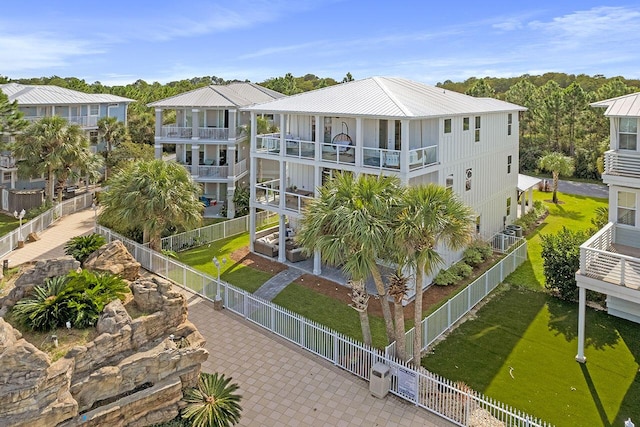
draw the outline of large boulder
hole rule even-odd
[[[90,255],[84,262],[84,268],[89,270],[107,272],[117,275],[127,280],[132,281],[136,279],[139,275],[140,265],[130,253],[121,241],[116,240],[102,247]]]
[[[96,325],[96,329],[99,334],[105,333],[114,334],[125,326],[131,324],[132,319],[119,299],[116,299],[105,306],[104,310],[99,319]]]

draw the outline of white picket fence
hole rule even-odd
[[[379,361],[390,367],[392,375],[390,392],[416,405],[426,409],[460,426],[469,426],[474,419],[490,416],[507,426],[552,426],[547,423],[446,379],[421,368],[417,369],[386,354],[382,351],[365,345],[315,322],[222,281],[217,285],[215,278],[192,268],[180,262],[123,237],[99,225],[96,230],[109,241],[121,240],[142,267],[212,300],[216,294],[218,285],[225,308],[295,344],[308,351],[321,357],[363,379],[369,380],[371,367]]]
[[[177,252],[182,251],[246,232],[249,230],[249,215],[232,219],[193,230],[169,236],[162,239],[162,249]],[[262,211],[257,213],[256,218],[256,227],[260,227],[265,223],[273,218],[278,213],[267,211]]]
[[[93,193],[86,193],[60,203],[56,204],[50,209],[31,220],[22,223],[22,227],[17,228],[4,236],[0,237],[0,257],[4,257],[17,247],[20,235],[24,241],[28,234],[33,232],[38,233],[42,232],[59,218],[87,208],[91,206],[93,202]]]
[[[422,320],[422,340],[423,346],[421,350],[424,350],[447,331],[501,283],[527,259],[527,244],[525,238],[517,238],[514,242],[507,255],[499,262],[475,280],[434,312]],[[410,358],[413,353],[413,340],[415,332],[414,326],[405,333],[406,353]],[[385,347],[385,355],[396,355],[396,341]]]

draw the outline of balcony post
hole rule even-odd
[[[156,141],[162,137],[162,109],[156,108],[155,111],[155,139]]]
[[[250,153],[254,153],[256,151],[257,147],[257,141],[256,143],[257,137],[257,117],[256,113],[252,111],[251,113],[250,140]],[[255,169],[251,168],[252,174]],[[253,158],[253,156],[249,157]]]
[[[194,140],[199,140],[199,113],[200,109],[192,109],[192,135],[191,139]]]
[[[228,139],[235,142],[236,138],[237,121],[236,119],[237,115],[237,111],[235,110],[229,110],[228,125],[229,126],[228,131]]]
[[[279,245],[278,258],[278,262],[285,263],[286,247],[286,216],[282,214],[283,215],[279,215]],[[284,194],[281,188],[281,201],[284,197]]]
[[[355,154],[355,163],[356,167],[361,167],[363,162],[362,163],[363,153],[364,140],[363,129],[363,121],[362,117],[356,117],[356,129],[355,148],[354,146]]]
[[[192,144],[191,147],[192,154],[191,163],[192,168],[191,175],[196,176],[200,175],[199,174],[198,170],[199,162],[199,154],[200,146],[197,144]],[[185,146],[186,148],[186,143]]]
[[[586,295],[586,289],[583,287],[579,287],[579,302],[578,333],[578,350],[577,354],[575,358],[579,363],[586,363],[586,358],[584,355],[584,346],[585,324],[585,317]]]
[[[322,145],[324,141],[323,136],[323,128],[324,118],[317,114],[315,117],[316,126],[315,131],[315,147],[314,160],[318,161],[322,160]],[[319,186],[321,181],[316,181],[314,185]]]
[[[249,231],[250,235],[249,248],[251,252],[254,252],[254,243],[256,236],[256,215],[257,215],[255,207],[250,207],[249,212]],[[253,184],[251,187],[251,204],[255,199],[255,187]]]
[[[162,157],[162,148],[163,148],[162,144],[157,143],[155,144],[154,145],[154,155],[155,159],[161,159]]]
[[[409,158],[410,136],[410,131],[409,120],[401,120],[401,139],[400,166],[401,180],[404,185],[408,185],[409,181]]]

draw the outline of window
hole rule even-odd
[[[481,224],[481,218],[482,217],[478,216],[476,218],[476,234],[480,234]]]
[[[617,210],[617,223],[622,224],[628,225],[635,226],[636,222],[635,220],[636,212],[636,194],[631,192],[618,191]]]
[[[619,145],[619,149],[626,150],[637,150],[637,118],[620,118]]]
[[[475,142],[479,142],[480,140],[480,132],[481,122],[481,118],[480,116],[476,116],[475,119]]]
[[[89,106],[89,115],[92,116],[97,116],[99,113],[99,105],[95,104]]]
[[[11,181],[11,172],[4,172],[3,175],[3,182],[6,183],[10,183]]]
[[[463,120],[463,131],[465,131],[469,130],[470,126],[470,122],[469,117],[464,117]]]
[[[472,186],[471,185],[472,173],[472,169],[470,168],[466,170],[465,174],[466,178],[465,183],[465,189],[466,191],[470,191]]]
[[[511,197],[508,197],[506,203],[506,216],[509,217],[511,212]]]
[[[453,191],[453,183],[454,179],[453,174],[451,174],[446,177],[445,188],[450,191]]]
[[[451,119],[445,119],[444,122],[444,133],[451,133]]]
[[[512,160],[512,156],[510,155],[508,155],[507,160],[507,173],[510,174],[511,172]]]
[[[510,136],[512,133],[512,113],[508,113],[508,117],[507,134]]]
[[[91,131],[90,130],[89,135],[90,144],[94,145],[98,144],[98,138],[99,136],[98,131]]]
[[[316,132],[316,125],[315,116],[311,116],[311,141],[314,142],[315,142],[316,138],[315,134]]]

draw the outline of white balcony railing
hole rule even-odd
[[[362,167],[379,169],[400,170],[402,163],[401,151],[397,150],[363,147],[362,152]],[[348,164],[355,164],[355,152],[357,147],[350,145],[345,145],[337,143],[320,143],[321,149],[321,156],[319,160],[333,163]],[[285,151],[285,156],[312,160],[316,159],[316,147],[318,143],[289,135],[284,139]],[[432,146],[409,150],[409,170],[415,170],[428,167],[438,163],[438,148],[436,144]],[[280,134],[266,134],[257,136],[257,144],[256,149],[257,153],[279,156],[281,144]]]
[[[70,123],[77,124],[82,127],[97,127],[97,123],[100,117],[97,116],[59,116],[65,119]],[[40,120],[46,117],[51,117],[49,116],[24,116],[24,119],[30,122],[35,122]]]
[[[581,246],[580,265],[580,274],[606,282],[635,289],[640,289],[640,258],[624,254],[626,248],[640,252],[640,249],[630,248],[616,243],[617,224],[609,223],[588,240]],[[636,239],[640,239],[640,231],[634,231],[624,230],[628,233],[636,234]]]
[[[604,174],[640,178],[640,153],[623,152],[611,150],[606,152],[605,151],[604,162]]]
[[[223,141],[228,140],[229,134],[229,128],[224,128],[200,127],[196,129],[196,135],[200,140]],[[174,139],[192,139],[194,133],[192,127],[170,125],[161,127],[161,138]]]
[[[248,163],[247,159],[243,159],[236,163],[234,168],[235,176],[238,176],[248,171]]]
[[[17,167],[16,166],[16,161],[15,157],[11,156],[4,155],[0,155],[0,167],[9,169]]]
[[[280,179],[276,179],[259,183],[255,185],[256,191],[255,202],[259,203],[259,204],[277,207],[279,206],[280,194]]]
[[[198,130],[198,135],[200,139],[211,140],[228,140],[229,136],[229,128],[219,128],[203,127],[199,127]]]

